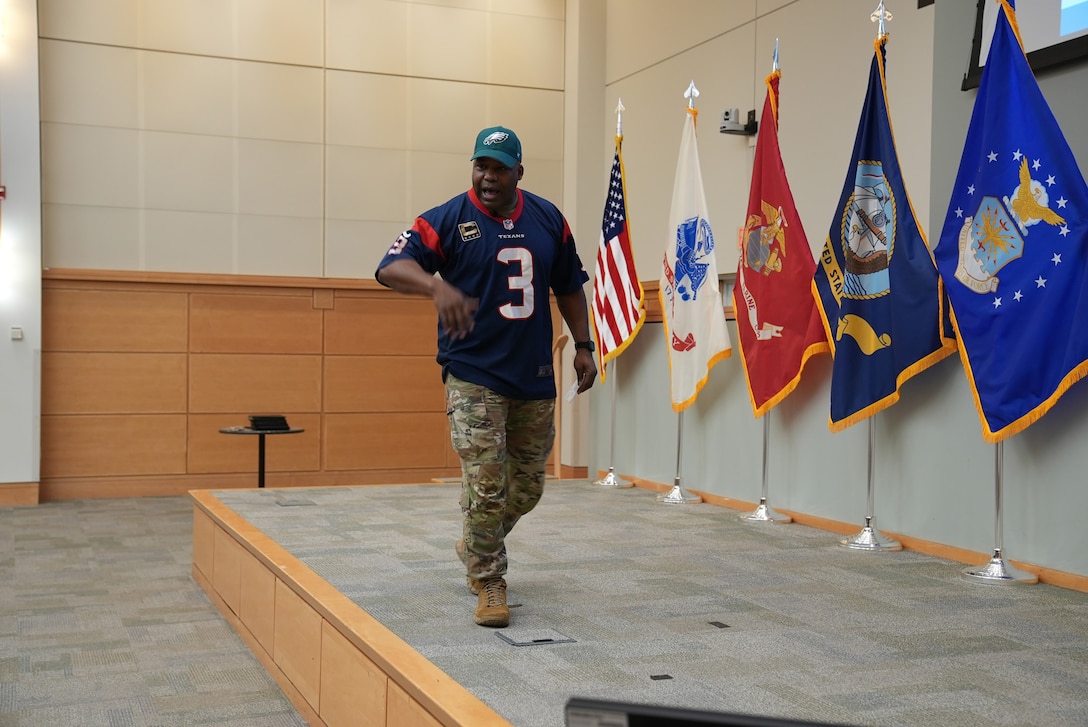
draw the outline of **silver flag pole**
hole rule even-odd
[[[1003,472],[1003,441],[995,444],[995,491],[996,506],[995,529],[995,547],[990,561],[982,566],[969,566],[961,572],[965,579],[983,583],[1004,584],[1034,584],[1038,582],[1038,577],[1031,573],[1026,572],[1011,565],[1003,558],[1003,521],[1002,506]]]
[[[873,460],[875,445],[875,432],[873,424],[874,415],[868,418],[868,457],[867,474],[868,482],[865,524],[862,530],[853,537],[841,540],[840,544],[844,547],[857,550],[876,551],[896,551],[902,549],[902,544],[895,540],[882,534],[872,526],[874,518],[874,489]]]
[[[686,492],[681,483],[681,462],[683,419],[683,412],[679,412],[678,417],[678,427],[676,473],[673,487],[667,492],[658,495],[657,500],[667,504],[686,504],[702,502],[702,497]]]
[[[633,487],[633,483],[623,480],[615,475],[613,464],[614,460],[616,421],[616,411],[618,388],[615,381],[617,360],[613,359],[610,363],[612,382],[610,425],[611,429],[608,473],[601,479],[593,483],[597,486],[615,488],[626,488]]]
[[[791,516],[771,510],[767,505],[768,495],[768,463],[770,410],[763,415],[763,441],[762,464],[762,487],[759,505],[754,511],[740,515],[741,519],[748,522],[767,522],[788,523],[792,521]]]

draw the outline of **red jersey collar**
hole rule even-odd
[[[493,219],[501,222],[502,220],[509,219],[515,222],[519,217],[524,207],[524,199],[520,188],[516,188],[517,198],[517,203],[512,213],[507,216],[501,216],[493,214],[479,199],[476,194],[474,188],[469,188],[468,193],[469,199],[479,210]]]

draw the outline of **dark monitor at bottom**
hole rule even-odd
[[[572,697],[565,706],[565,727],[849,727],[823,722],[812,722],[734,713],[716,712],[624,702]]]

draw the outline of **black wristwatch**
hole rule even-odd
[[[575,349],[583,349],[587,350],[591,352],[595,351],[595,346],[594,341],[590,340],[585,341],[581,341],[574,344]]]

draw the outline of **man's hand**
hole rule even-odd
[[[432,296],[433,301],[438,312],[439,320],[443,328],[452,339],[459,340],[463,339],[473,330],[475,321],[474,317],[479,305],[478,299],[468,297],[460,290],[440,278],[436,278]]]
[[[574,360],[574,366],[579,384],[578,392],[579,394],[588,390],[593,386],[598,372],[593,352],[586,349],[576,349]]]

